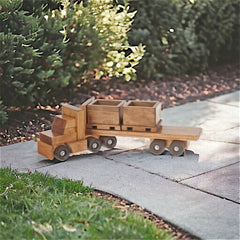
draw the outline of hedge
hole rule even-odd
[[[132,30],[129,33],[129,38],[131,45],[140,42],[146,45],[146,53],[138,68],[138,76],[146,78],[158,78],[165,74],[169,74],[176,75],[203,71],[208,67],[212,65],[231,61],[238,60],[239,56],[239,31],[240,27],[239,12],[239,0],[150,0],[144,0],[140,1],[134,0],[129,0],[131,7],[137,11]]]
[[[88,80],[92,78],[99,79],[103,76],[115,76],[119,77],[123,76],[127,80],[133,78],[136,70],[134,68],[142,57],[144,52],[144,46],[137,44],[134,46],[129,45],[128,40],[127,33],[130,29],[135,12],[129,11],[129,7],[125,5],[114,4],[112,0],[101,0],[97,1],[91,0],[86,1],[62,0],[63,1],[53,0],[49,1],[43,0],[38,1],[30,0],[12,0],[14,1],[3,0],[0,4],[0,70],[1,82],[0,82],[2,105],[9,106],[28,106],[40,104],[47,104],[56,98],[64,95],[66,88],[73,88],[81,85],[84,80]]]

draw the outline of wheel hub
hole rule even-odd
[[[174,146],[174,151],[177,152],[181,149],[177,146]]]
[[[154,148],[157,152],[158,151],[160,150],[160,146],[159,145],[155,145]]]
[[[63,149],[62,152],[61,150],[59,154],[62,158],[63,157],[67,154],[66,153]]]
[[[113,142],[112,139],[110,139],[107,141],[108,145],[112,145]]]
[[[93,149],[97,149],[98,148],[98,144],[97,143],[93,143],[92,146]]]

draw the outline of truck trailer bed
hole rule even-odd
[[[174,140],[189,141],[194,140],[198,140],[201,134],[202,130],[201,128],[193,127],[168,126],[161,126],[158,130],[157,132],[146,132],[148,131],[142,132],[131,131],[119,130],[110,130],[90,129],[86,129],[86,135],[93,136],[116,136],[129,137],[146,138],[155,139]]]

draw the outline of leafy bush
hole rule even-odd
[[[85,78],[94,71],[96,79],[104,75],[113,76],[125,76],[125,80],[130,80],[135,72],[134,67],[142,57],[144,51],[142,46],[134,47],[130,46],[128,42],[127,32],[129,32],[135,12],[129,13],[129,6],[118,5],[114,6],[111,1],[105,0],[93,1],[95,0],[90,0],[85,4],[82,2],[73,4],[68,0],[64,0],[62,11],[55,10],[49,18],[53,17],[62,21],[63,27],[64,40],[67,42],[66,47],[66,52],[63,57],[63,62],[65,67],[61,69],[70,74],[74,85],[79,77]],[[63,74],[61,73],[59,77]]]
[[[51,91],[51,81],[56,71],[62,64],[62,60],[59,52],[60,46],[64,48],[64,44],[60,41],[52,42],[52,34],[48,34],[48,39],[45,39],[45,30],[42,26],[47,27],[46,21],[42,18],[36,17],[21,9],[21,1],[11,1],[12,5],[8,2],[4,7],[4,1],[1,6],[0,19],[0,69],[1,81],[0,86],[2,90],[1,94],[3,102],[6,106],[13,105],[18,106],[35,104],[43,101],[47,99],[49,88]],[[61,34],[57,33],[60,39]]]
[[[43,0],[39,1],[23,0],[8,1],[4,0],[0,5],[0,71],[1,81],[0,86],[3,91],[1,94],[4,105],[8,106],[13,105],[17,106],[27,105],[46,104],[52,101],[52,99],[58,96],[62,96],[66,87],[73,87],[80,86],[84,80],[89,80],[89,76],[99,78],[103,76],[124,76],[126,80],[130,80],[135,74],[135,67],[143,55],[144,51],[143,45],[135,46],[130,46],[127,37],[127,33],[130,29],[135,12],[129,12],[129,7],[125,5],[113,5],[112,0],[86,1],[57,0],[47,1]]]
[[[237,30],[240,26],[237,16],[239,9],[238,0],[231,0],[227,1],[221,0],[191,0],[187,1],[177,0],[173,1],[163,0],[142,0],[144,1],[128,0],[133,9],[138,11],[132,29],[129,33],[130,43],[133,44],[140,41],[146,45],[146,53],[138,68],[138,74],[143,77],[152,78],[160,77],[165,73],[174,75],[203,70],[210,64],[216,63],[223,60],[228,61],[237,56],[235,55],[237,44]]]
[[[0,98],[0,126],[2,126],[7,120],[8,116],[6,110],[6,106],[4,106],[2,101]]]
[[[205,47],[208,51],[208,63],[215,63],[221,61],[228,61],[232,59],[235,52],[240,50],[239,44],[234,44],[235,40],[239,41],[239,36],[234,36],[235,32],[239,30],[240,25],[239,12],[239,0],[227,0],[229,1],[221,0],[206,0],[202,1],[195,1],[192,7],[195,18],[196,24],[196,28],[195,32],[199,37],[199,41],[204,43]]]

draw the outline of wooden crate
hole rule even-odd
[[[88,105],[87,106],[87,123],[89,128],[89,126],[98,125],[109,125],[109,127],[114,126],[120,125],[121,124],[122,114],[122,107],[126,101],[122,100],[108,100],[98,99]]]
[[[132,128],[130,127],[139,126],[146,128],[154,128],[157,126],[161,119],[160,120],[161,107],[161,103],[157,101],[130,101],[124,106],[123,107],[123,127]]]

